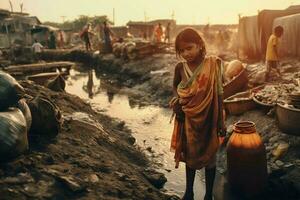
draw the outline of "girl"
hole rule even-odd
[[[206,193],[204,199],[208,200],[212,199],[212,192],[216,169],[216,154],[219,144],[217,132],[224,132],[225,128],[223,119],[222,96],[223,91],[222,86],[222,64],[219,58],[211,56],[206,56],[206,50],[204,42],[200,35],[193,28],[186,28],[177,35],[175,43],[175,48],[177,56],[186,60],[176,65],[173,84],[174,98],[170,101],[170,105],[176,115],[172,138],[171,147],[175,152],[176,169],[178,167],[179,161],[186,162],[186,188],[183,200],[189,200],[193,199],[193,188],[195,173],[196,170],[205,167],[205,171]]]

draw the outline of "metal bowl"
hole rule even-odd
[[[276,109],[276,113],[279,127],[284,133],[293,135],[300,136],[300,125],[299,121],[300,117],[300,109],[293,108],[287,107],[281,104],[277,104]]]

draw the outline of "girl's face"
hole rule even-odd
[[[179,55],[183,58],[188,62],[192,62],[196,60],[196,59],[199,55],[200,51],[200,49],[199,45],[195,43],[185,42],[180,42],[179,45]]]

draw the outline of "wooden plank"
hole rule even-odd
[[[72,62],[52,62],[50,63],[40,63],[21,65],[14,65],[6,67],[4,70],[10,73],[20,72],[27,73],[39,71],[44,72],[48,71],[52,69],[58,69],[65,68],[68,70],[75,64]]]
[[[69,74],[66,72],[60,72],[62,73],[56,72],[51,72],[49,73],[41,73],[33,75],[26,76],[26,79],[29,80],[33,81],[40,85],[44,85],[46,81],[55,77],[59,75],[65,76]]]

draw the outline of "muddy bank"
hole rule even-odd
[[[30,144],[30,151],[24,155],[12,161],[0,164],[0,189],[1,199],[96,199],[174,199],[155,188],[161,187],[166,180],[163,175],[152,171],[145,155],[138,151],[134,145],[135,139],[130,135],[130,131],[125,127],[123,122],[116,120],[110,118],[93,110],[86,102],[75,96],[64,93],[59,93],[51,91],[45,88],[26,81],[21,81],[22,86],[24,87],[28,95],[35,96],[38,94],[44,95],[51,99],[62,111],[64,121],[62,126],[62,130],[54,140]]]
[[[103,74],[107,74],[110,78],[118,81],[120,85],[130,88],[126,91],[130,97],[132,97],[133,101],[138,101],[142,104],[152,104],[167,107],[170,98],[172,94],[172,80],[174,68],[177,62],[175,54],[155,54],[141,59],[130,61],[125,61],[121,59],[116,59],[112,54],[102,55],[88,53],[81,51],[69,51],[65,52],[44,52],[40,58],[46,61],[60,60],[65,60],[83,63],[86,66],[91,67],[96,69],[96,73]]]

